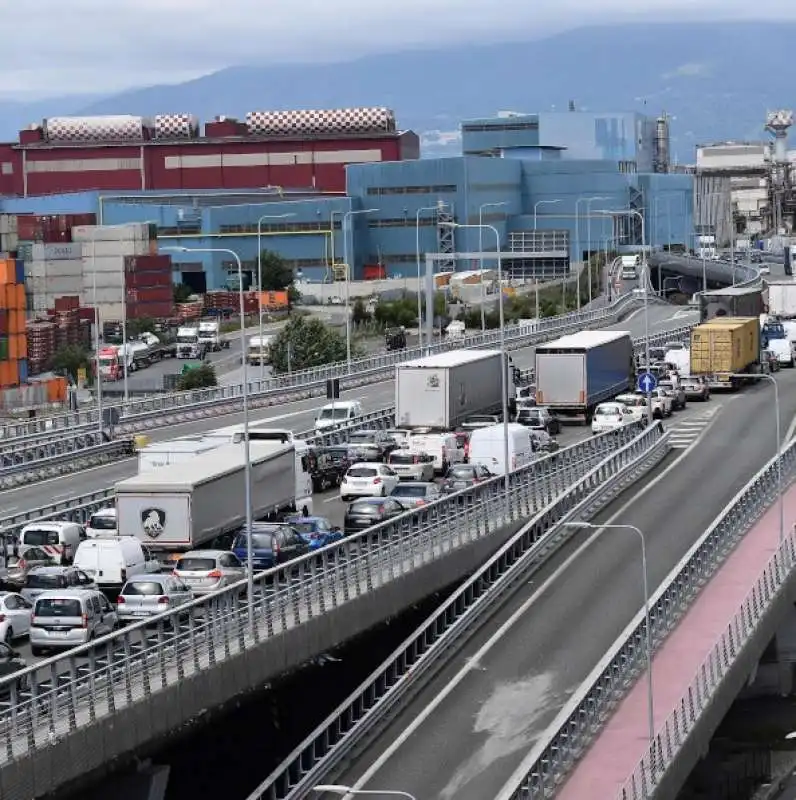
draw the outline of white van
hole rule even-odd
[[[341,401],[339,400],[321,407],[315,422],[315,429],[319,432],[338,425],[343,425],[351,421],[355,418],[363,414],[363,410],[361,402],[357,401]]]
[[[22,554],[27,547],[41,547],[58,565],[71,564],[79,545],[86,535],[82,526],[77,523],[64,521],[42,521],[31,523],[25,526],[20,533],[18,553]]]
[[[118,535],[117,526],[117,517],[115,507],[108,507],[100,510],[91,515],[85,530],[87,538],[114,537]]]
[[[412,433],[408,439],[408,451],[414,454],[426,454],[432,457],[435,471],[439,474],[446,474],[449,466],[464,462],[464,450],[458,446],[458,440],[454,433],[447,432]]]
[[[492,475],[500,475],[506,472],[504,457],[504,425],[495,425],[474,430],[471,435],[469,443],[469,463],[483,465]],[[515,423],[511,423],[507,425],[508,433],[508,447],[509,471],[514,471],[534,461],[536,457],[533,448],[529,431],[525,426]]]
[[[158,571],[159,566],[156,560],[152,559],[149,553],[137,538],[129,536],[110,538],[89,539],[81,543],[74,558],[74,564],[95,580],[95,582],[101,589],[120,588],[131,576]]]

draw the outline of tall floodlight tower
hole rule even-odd
[[[772,215],[771,226],[775,234],[784,228],[792,230],[796,208],[788,156],[788,131],[794,121],[793,110],[779,110],[767,113],[765,130],[774,136],[774,140],[769,177],[769,188],[770,206]]]

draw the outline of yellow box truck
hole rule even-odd
[[[690,370],[693,375],[705,376],[711,388],[728,388],[735,389],[747,380],[753,380],[760,370],[760,326],[758,317],[725,317],[714,318],[695,327],[691,334],[690,361]]]

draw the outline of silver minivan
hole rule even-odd
[[[72,648],[108,634],[118,627],[118,618],[116,612],[101,591],[88,589],[64,589],[44,592],[35,599],[30,631],[31,653],[38,657],[48,650],[60,650]]]

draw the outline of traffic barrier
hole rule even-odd
[[[638,613],[545,732],[528,757],[516,771],[497,800],[534,800],[552,797],[571,769],[600,733],[611,714],[646,668],[646,625],[644,611]],[[710,655],[706,667],[712,670],[709,681],[701,670],[682,705],[658,729],[655,740],[624,786],[621,798],[639,800],[650,796],[656,785],[665,774],[700,717],[698,712],[707,706],[744,642],[792,574],[796,555],[792,533],[772,558],[770,566],[739,613],[739,625],[728,629]],[[738,543],[778,497],[778,460],[775,456],[738,493],[653,594],[650,600],[651,639],[655,651],[679,622],[699,594]],[[796,481],[796,442],[791,442],[782,453],[783,489]]]
[[[40,436],[22,437],[14,440],[0,447],[0,473],[5,469],[29,462],[45,459],[94,447],[108,441],[108,435],[96,428],[90,429],[84,429],[71,436],[61,432]]]
[[[387,715],[398,711],[399,705],[424,688],[424,676],[434,675],[462,645],[500,600],[523,584],[575,533],[560,523],[575,518],[592,518],[619,493],[656,466],[669,450],[668,435],[663,433],[660,423],[656,423],[618,451],[608,456],[572,485],[566,493],[546,504],[470,578],[412,634],[249,795],[248,800],[298,800],[305,797],[315,784],[333,782],[327,779],[343,761],[349,762],[370,739],[369,735]]]
[[[250,407],[259,408],[325,394],[326,380],[339,377],[342,388],[353,388],[379,380],[397,363],[427,354],[462,348],[490,347],[500,343],[500,332],[494,330],[467,337],[463,340],[436,342],[426,347],[387,352],[352,361],[350,370],[345,362],[327,365],[261,381],[249,381]],[[137,400],[115,405],[120,417],[116,430],[126,434],[238,410],[242,403],[242,385],[209,388]],[[516,349],[591,325],[606,325],[617,321],[619,316],[643,301],[643,296],[631,292],[620,297],[606,308],[576,312],[543,319],[530,326],[507,329],[505,335],[507,349]],[[0,441],[7,442],[19,437],[98,426],[98,411],[92,409],[55,416],[4,424],[0,429]]]
[[[46,750],[52,770],[48,774],[55,786],[94,768],[110,754],[83,747],[75,758],[57,758],[54,748],[69,747],[69,733],[102,725],[113,715],[130,713],[160,693],[184,686],[197,674],[257,648],[257,662],[277,674],[288,666],[266,655],[271,648],[282,648],[313,621],[394,584],[417,569],[442,560],[480,540],[491,538],[565,495],[562,511],[575,507],[571,486],[601,463],[604,479],[644,451],[657,447],[662,435],[659,424],[641,433],[635,426],[589,439],[532,463],[511,475],[508,497],[502,476],[451,495],[292,562],[254,576],[254,595],[247,596],[245,581],[42,662],[0,680],[0,720],[5,736],[0,751],[0,792],[5,800],[28,800],[29,792],[20,778],[20,760]],[[112,746],[126,752],[152,735],[148,726],[124,727],[136,736],[118,738]],[[217,689],[231,692],[233,687],[222,684]],[[299,660],[302,652],[287,648]]]

